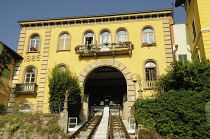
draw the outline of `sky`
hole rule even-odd
[[[152,10],[173,8],[172,3],[175,3],[175,0],[0,0],[0,40],[9,47],[16,51],[17,51],[18,44],[20,32],[21,29],[17,21],[22,20],[44,19],[51,18],[69,17],[82,16],[108,14],[119,13],[132,12]],[[185,23],[185,14],[184,7],[174,8],[174,18],[175,24]]]

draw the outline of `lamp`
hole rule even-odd
[[[135,84],[138,79],[139,78],[137,74],[135,73],[133,73],[130,78]]]
[[[140,75],[139,75],[135,73],[133,73],[130,77],[130,78],[134,83],[135,84],[138,80],[139,90],[138,89],[139,94],[139,99],[142,99],[143,98],[142,93],[143,92],[141,88],[142,84],[141,85],[141,80]],[[136,92],[136,87],[135,86],[137,85],[134,85],[135,89]]]

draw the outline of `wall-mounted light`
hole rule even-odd
[[[131,80],[135,83],[138,81],[139,77],[136,73],[133,73],[130,77]]]

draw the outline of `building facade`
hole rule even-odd
[[[8,66],[7,64],[7,68],[4,68],[0,77],[0,105],[4,105],[6,108],[9,102],[9,98],[12,87],[12,83],[13,71],[16,69],[15,64],[17,61],[21,61],[23,58],[10,48],[2,42],[0,40],[0,54],[1,56],[6,55],[10,55],[9,58],[11,55],[11,62]],[[2,59],[0,59],[0,66],[3,62]]]
[[[113,111],[120,110],[124,120],[131,116],[130,110],[137,98],[152,98],[156,95],[155,86],[155,81],[159,75],[163,74],[173,60],[171,33],[171,24],[173,24],[172,9],[165,9],[160,10],[114,14],[77,17],[48,19],[30,20],[18,21],[21,27],[18,49],[18,53],[24,58],[17,72],[19,73],[14,76],[13,85],[16,86],[11,92],[8,113],[14,113],[20,110],[22,105],[25,105],[24,110],[37,111],[47,113],[49,112],[48,97],[49,99],[48,77],[51,69],[55,66],[68,67],[78,75],[79,82],[82,88],[83,103],[83,107],[81,111],[80,118],[84,120],[88,118],[92,112],[101,109],[108,104]]]
[[[186,12],[186,24],[188,28],[189,32],[190,39],[190,43],[192,54],[192,58],[205,59],[210,59],[210,15],[210,11],[209,7],[210,5],[210,1],[208,0],[176,0],[176,2],[175,6],[177,7],[183,5],[184,5]]]
[[[173,47],[174,57],[176,61],[182,61],[184,63],[187,61],[191,61],[191,50],[190,45],[189,32],[187,27],[186,24],[177,24],[173,25],[174,34],[173,32],[174,38],[174,43]]]

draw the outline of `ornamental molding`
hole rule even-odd
[[[169,18],[171,19],[173,15],[173,10],[171,9],[164,9],[160,10],[144,11],[139,12],[123,13],[115,14],[99,15],[87,16],[73,17],[55,18],[47,19],[27,20],[19,20],[18,22],[21,28],[31,28],[44,27],[63,26],[79,25],[90,24],[110,23],[111,22],[121,22],[137,20],[148,20],[165,18]]]

